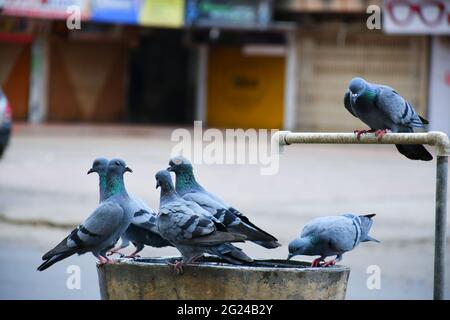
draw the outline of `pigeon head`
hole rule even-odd
[[[351,80],[348,87],[350,92],[351,96],[352,103],[355,103],[358,97],[359,97],[364,93],[366,89],[368,84],[363,78],[357,77]]]
[[[93,163],[91,169],[86,173],[88,174],[96,172],[96,173],[100,174],[105,173],[109,162],[106,158],[96,158]]]
[[[109,161],[107,169],[109,175],[110,174],[118,174],[122,175],[126,172],[133,172],[126,164],[124,160],[115,158]]]
[[[162,187],[160,188],[163,190],[167,190],[174,189],[171,175],[170,174],[167,170],[161,170],[157,172],[155,176],[156,182],[156,188]]]
[[[312,244],[309,238],[298,238],[289,243],[288,250],[289,250],[289,254],[287,259],[289,260],[295,256],[300,255],[308,254]]]
[[[177,174],[187,172],[192,172],[193,168],[191,162],[187,159],[181,156],[178,156],[171,158],[169,162],[169,167],[166,169],[169,171],[174,172]]]

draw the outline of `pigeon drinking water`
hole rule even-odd
[[[193,167],[189,160],[181,156],[173,157],[169,162],[169,166],[168,170],[176,173],[176,191],[183,199],[195,202],[213,215],[231,231],[237,233],[245,235],[248,240],[270,249],[279,247],[281,245],[276,238],[258,227],[254,224],[243,214],[213,194],[205,190],[195,179],[193,171]]]
[[[55,263],[75,254],[80,255],[90,251],[95,257],[99,259],[100,265],[113,262],[106,256],[106,252],[111,249],[128,227],[133,217],[126,208],[121,204],[122,200],[128,197],[125,191],[123,183],[123,174],[131,171],[122,160],[117,159],[109,162],[106,172],[107,177],[106,182],[106,186],[111,190],[111,194],[107,200],[103,201],[85,221],[76,228],[54,248],[45,254],[42,258],[44,261],[38,268],[39,271],[43,271],[51,266]]]
[[[182,273],[182,264],[188,264],[193,263],[205,253],[216,255],[233,263],[253,261],[240,250],[229,243],[232,242],[240,242],[246,239],[245,235],[236,234],[228,231],[226,227],[215,219],[205,216],[200,213],[190,209],[186,201],[179,197],[174,188],[169,171],[163,170],[156,173],[155,177],[157,182],[156,187],[161,189],[159,212],[157,218],[157,223],[158,229],[162,237],[169,241],[179,250],[182,255],[182,261],[175,262],[174,267],[177,273]]]
[[[136,257],[139,252],[143,249],[145,245],[157,247],[173,246],[159,235],[156,225],[156,213],[139,198],[130,194],[129,195],[129,200],[133,213],[133,218],[131,223],[121,238],[122,240],[121,245],[111,250],[109,254],[117,253],[128,246],[131,240],[136,249],[129,257]],[[108,164],[108,160],[104,158],[98,158],[93,161],[92,167],[88,172],[88,174],[96,172],[99,177],[99,183],[100,203],[107,199],[106,194],[111,193],[107,190],[106,179],[106,169]]]
[[[330,216],[317,218],[308,223],[303,229],[301,236],[289,243],[289,253],[288,260],[297,255],[305,255],[312,256],[319,255],[320,257],[314,260],[311,266],[315,267],[319,266],[321,261],[324,261],[326,257],[336,255],[335,259],[324,263],[322,266],[330,266],[341,260],[344,253],[353,249],[361,242],[371,241],[380,242],[368,235],[373,222],[374,214],[359,216],[351,214],[345,214],[338,216]]]
[[[387,86],[374,84],[368,82],[361,78],[354,78],[350,81],[348,90],[345,94],[344,99],[344,106],[351,114],[361,120],[370,127],[370,130],[356,130],[358,140],[360,135],[369,132],[374,132],[380,140],[384,134],[389,130],[393,132],[408,133],[413,132],[414,128],[422,128],[429,122],[417,114],[411,104],[402,97],[393,89]],[[418,160],[429,161],[433,159],[432,155],[421,145],[396,145],[399,152],[408,158],[414,160]]]

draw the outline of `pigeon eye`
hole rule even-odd
[[[179,159],[177,159],[173,161],[175,165],[179,165],[183,162]]]

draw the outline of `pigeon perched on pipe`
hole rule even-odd
[[[112,248],[131,223],[132,215],[130,211],[120,203],[128,198],[123,183],[123,173],[133,171],[121,160],[117,159],[109,162],[106,172],[107,177],[106,182],[106,186],[112,191],[107,200],[103,201],[85,221],[76,228],[54,248],[45,254],[42,258],[44,261],[37,269],[42,271],[48,268],[57,262],[69,257],[74,254],[80,255],[90,251],[99,261],[99,265],[114,263],[106,255],[107,251]]]
[[[408,133],[414,132],[414,128],[423,128],[424,124],[428,124],[427,120],[418,115],[410,103],[406,100],[393,89],[387,86],[370,83],[361,78],[356,77],[351,80],[347,91],[344,97],[344,106],[351,114],[361,120],[370,127],[370,130],[355,130],[358,140],[360,135],[365,133],[374,132],[380,140],[389,129],[391,132]],[[403,145],[396,145],[398,151],[409,159],[416,160],[429,161],[433,159],[432,155],[426,150],[424,146],[418,144],[412,145],[405,144]]]
[[[322,264],[323,267],[330,266],[341,260],[344,253],[353,249],[361,242],[365,242],[369,241],[380,242],[368,235],[372,225],[375,214],[363,215],[359,216],[351,214],[345,214],[338,216],[330,216],[317,218],[305,225],[300,236],[291,242],[288,247],[289,251],[288,260],[297,255],[320,256],[312,262],[311,267],[318,267],[323,260],[327,257],[336,255],[336,258]]]
[[[174,188],[169,171],[162,170],[156,173],[155,178],[157,182],[156,188],[161,188],[159,212],[157,216],[157,223],[158,229],[162,237],[169,241],[179,250],[182,255],[182,260],[177,262],[173,265],[174,269],[177,273],[183,273],[183,264],[192,264],[205,253],[216,255],[232,263],[239,263],[252,261],[252,259],[246,256],[240,249],[233,246],[230,242],[241,242],[246,239],[245,235],[229,232],[225,226],[216,219],[205,216],[201,213],[190,209],[186,201],[179,197]]]
[[[146,205],[144,201],[137,197],[129,194],[130,207],[132,208],[133,214],[133,218],[131,223],[125,232],[121,237],[122,240],[121,245],[111,250],[108,254],[121,253],[118,251],[127,247],[131,241],[136,248],[136,250],[127,257],[136,257],[139,252],[143,249],[145,245],[160,248],[160,247],[173,246],[159,235],[156,225],[156,213],[151,208]],[[100,203],[107,199],[106,195],[111,192],[107,190],[106,179],[106,169],[108,164],[108,160],[104,158],[98,158],[93,161],[92,167],[88,172],[88,174],[96,172],[99,177],[99,185]]]
[[[193,167],[189,160],[181,156],[170,158],[168,171],[176,173],[176,191],[183,199],[195,202],[203,208],[211,213],[231,231],[237,233],[245,235],[248,240],[269,249],[276,248],[281,245],[276,238],[254,224],[242,213],[229,205],[215,195],[205,190],[196,180],[193,171]]]

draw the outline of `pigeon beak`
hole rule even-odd
[[[158,180],[156,184],[156,188],[157,190],[160,186],[160,184]]]
[[[132,173],[133,171],[131,168],[127,167],[125,167],[125,172],[129,172]]]
[[[94,172],[94,169],[93,168],[89,169],[89,171],[87,173],[88,175]]]
[[[287,260],[290,260],[293,256],[294,258],[294,254],[290,253],[289,252],[289,256],[288,254]]]
[[[170,172],[174,172],[173,171],[172,167],[168,167],[166,170]]]
[[[354,93],[356,94],[352,94],[351,97],[353,105],[355,102],[356,104],[357,97],[358,99],[358,94]]]

